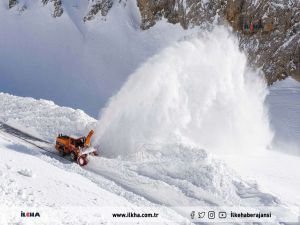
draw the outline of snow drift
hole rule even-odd
[[[38,100],[31,98],[25,98],[3,93],[0,92],[0,122],[4,122],[23,131],[50,141],[54,140],[58,133],[72,134],[80,136],[87,134],[89,130],[95,126],[96,120],[90,117],[81,110],[75,110],[71,108],[58,106],[51,101],[43,100]]]
[[[118,93],[111,98],[106,108],[102,111],[97,130],[97,142],[101,147],[103,155],[110,157],[137,152],[141,144],[178,143],[200,147],[214,152],[223,151],[253,151],[266,148],[271,141],[272,135],[264,102],[267,92],[266,86],[258,71],[251,71],[247,66],[246,56],[239,51],[237,41],[226,28],[216,28],[211,32],[206,33],[198,37],[176,43],[150,59],[134,73],[130,77]]]

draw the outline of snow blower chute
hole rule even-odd
[[[88,162],[88,157],[86,157],[90,154],[94,155],[98,155],[95,149],[90,145],[92,135],[95,133],[92,129],[86,137],[84,136],[79,138],[75,138],[65,135],[59,134],[57,138],[56,139],[56,143],[55,147],[58,151],[61,156],[63,157],[66,155],[70,155],[71,160],[73,161],[77,161],[77,163],[81,166],[85,166]]]

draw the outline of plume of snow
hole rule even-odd
[[[246,56],[239,50],[236,38],[225,27],[216,27],[211,31],[193,38],[179,42],[165,49],[160,53],[150,59],[135,72],[130,77],[117,94],[111,98],[106,107],[102,110],[97,127],[96,143],[101,146],[102,152],[105,156],[112,157],[120,155],[129,155],[137,151],[140,143],[178,143],[195,146],[206,149],[211,152],[248,152],[267,148],[271,141],[273,136],[269,126],[269,121],[264,102],[267,92],[265,83],[258,71],[250,70],[247,64]]]

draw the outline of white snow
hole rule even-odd
[[[85,210],[72,213],[64,209],[73,206],[87,208],[93,207],[178,206],[258,206],[299,205],[300,171],[299,157],[300,135],[299,105],[300,89],[298,83],[289,80],[273,85],[268,96],[266,86],[257,76],[257,71],[249,71],[244,54],[239,52],[235,39],[224,29],[217,29],[211,34],[196,35],[192,38],[184,37],[195,30],[183,32],[179,25],[172,25],[162,21],[154,28],[143,32],[139,30],[140,18],[135,4],[131,1],[116,4],[105,19],[98,15],[95,20],[83,24],[82,18],[88,8],[88,2],[76,0],[63,1],[64,13],[62,17],[54,19],[50,16],[51,6],[42,7],[39,1],[23,1],[28,9],[20,12],[18,7],[9,10],[3,1],[0,7],[0,26],[4,31],[0,38],[1,91],[12,92],[16,95],[50,99],[59,104],[84,109],[93,115],[124,82],[128,76],[132,74],[121,89],[109,102],[101,114],[94,143],[100,145],[100,157],[90,158],[89,164],[83,168],[41,150],[25,141],[0,130],[0,207],[45,208],[64,211],[56,215],[54,224],[88,224],[87,218],[105,224],[102,213],[87,214]],[[60,133],[82,136],[96,126],[96,120],[79,109],[58,106],[54,102],[0,93],[0,120],[21,130],[51,141]],[[0,217],[0,224],[22,224],[18,211],[16,216],[9,218]],[[163,218],[181,217],[181,212],[170,210]],[[53,146],[45,144],[49,151],[57,152]],[[177,44],[170,44],[180,39],[185,39]],[[269,118],[265,104],[265,100],[269,108]],[[146,59],[154,55],[151,59],[140,66]],[[272,142],[273,130],[275,135]]]
[[[260,190],[272,194],[288,204],[300,207],[300,196],[299,192],[300,188],[300,175],[299,171],[300,167],[300,157],[297,157],[278,152],[272,151],[267,151],[263,153],[256,155],[238,156],[230,155],[222,155],[218,157],[225,159],[228,165],[236,170],[243,178],[253,182],[258,185]]]
[[[299,117],[300,113],[300,105],[299,101],[300,95],[300,83],[290,78],[280,82],[278,82],[273,85],[270,90],[270,94],[267,98],[267,102],[269,107],[270,113],[270,118],[273,129],[275,132],[275,136],[273,145],[276,149],[285,153],[289,153],[294,154],[300,156],[300,121]]]
[[[183,145],[141,144],[138,151],[130,159],[114,158],[105,158],[100,150],[100,158],[91,158],[86,168],[80,168],[79,166],[44,153],[39,149],[15,137],[0,131],[0,191],[2,207],[17,206],[25,210],[30,206],[41,210],[45,207],[44,213],[50,210],[63,211],[63,215],[56,215],[56,223],[62,223],[76,220],[71,224],[82,224],[88,221],[105,222],[101,213],[93,213],[86,219],[85,210],[105,206],[117,208],[121,206],[129,207],[142,206],[153,207],[162,206],[226,206],[251,206],[255,205],[276,206],[280,203],[294,205],[298,201],[299,179],[299,161],[297,157],[267,151],[257,157],[253,154],[249,156],[242,155],[218,157],[227,162],[236,172],[232,170],[218,159],[215,159],[204,150]],[[37,111],[49,111],[53,110],[63,112],[55,115],[58,120],[71,116],[70,112],[74,112],[70,108],[60,107],[48,102],[37,100],[30,98],[14,97],[10,95],[2,94],[2,99],[13,99],[12,103],[19,105],[25,104],[30,109],[32,104]],[[2,107],[2,114],[9,118],[7,111],[13,116],[21,112],[19,107]],[[171,210],[163,217],[169,219],[181,216],[180,212]],[[81,213],[76,213],[76,218],[70,211],[69,207],[73,206],[84,207]],[[19,215],[0,222],[4,224],[20,221]],[[87,116],[83,114],[75,120],[79,123],[86,121]],[[26,114],[19,114],[19,122],[26,121]],[[47,117],[41,117],[39,121],[41,127],[47,121]],[[283,160],[279,167],[278,160]],[[49,149],[55,151],[50,144]],[[244,179],[240,179],[238,172]]]
[[[121,207],[150,207],[167,206],[171,207],[211,206],[242,206],[261,205],[274,206],[278,204],[277,198],[262,192],[248,183],[243,181],[223,164],[207,155],[204,150],[181,146],[143,146],[140,153],[136,155],[135,159],[125,161],[119,158],[111,159],[102,157],[98,158],[91,158],[88,166],[83,169],[77,165],[43,153],[41,150],[15,137],[0,131],[0,154],[4,157],[0,157],[0,194],[2,198],[0,207],[18,207],[25,210],[29,208],[38,209],[45,213],[63,211],[63,215],[57,214],[55,218],[56,223],[64,223],[81,224],[90,221],[104,222],[102,215],[104,207],[113,207],[116,211]],[[19,213],[13,217],[2,217],[1,224],[7,224],[20,222]],[[162,213],[162,219],[174,219],[182,214],[172,210],[166,214]],[[99,212],[86,217],[86,212],[96,207]],[[70,209],[74,206],[76,211],[80,207],[85,207],[82,212],[76,212],[75,216]],[[47,224],[53,221],[49,219]]]
[[[169,44],[180,39],[194,30],[183,31],[180,25],[173,25],[161,20],[152,30],[140,31],[140,16],[135,1],[128,1],[120,3],[117,0],[105,19],[99,15],[92,21],[83,22],[83,18],[88,11],[88,1],[76,0],[62,0],[64,11],[62,16],[55,19],[51,17],[53,3],[43,6],[41,1],[30,1],[25,11],[20,14],[18,8],[21,4],[9,10],[6,2],[1,1],[0,10],[0,25],[1,29],[0,44],[0,67],[1,81],[0,85],[1,91],[20,96],[27,96],[52,100],[58,104],[75,108],[79,108],[96,117],[99,109],[105,104],[106,100],[116,92],[131,73],[150,56],[156,53]]]
[[[110,159],[106,158],[94,159],[88,164],[88,169],[107,178],[116,182],[151,201],[159,204],[172,207],[177,206],[226,206],[248,206],[252,204],[264,205],[264,201],[267,205],[275,205],[277,201],[275,197],[262,193],[257,189],[252,190],[257,193],[245,200],[243,196],[248,194],[247,188],[250,184],[241,180],[237,175],[224,164],[208,155],[205,150],[179,145],[159,145],[155,146],[151,145],[143,146],[143,150],[137,154],[135,159],[127,160],[123,160],[119,158]],[[239,188],[244,189],[244,194],[238,192]]]
[[[160,212],[159,222],[161,221],[179,218],[184,219],[172,210],[156,208],[159,206],[145,199],[143,195],[139,195],[110,180],[96,173],[90,172],[88,168],[82,169],[78,165],[46,153],[26,142],[0,130],[0,153],[2,157],[0,159],[0,208],[1,216],[0,221],[1,225],[10,224],[97,224],[101,223],[110,224],[118,224],[107,211],[117,213],[122,213],[126,210],[137,210],[137,206],[154,207],[155,212]],[[41,213],[41,218],[35,218],[32,220],[20,217],[20,212],[34,209]]]
[[[300,172],[300,118],[300,106],[299,102],[300,94],[300,83],[291,78],[276,83],[270,87],[270,92],[266,100],[269,110],[270,121],[275,134],[273,141],[271,150],[259,153],[255,155],[251,154],[245,155],[219,155],[218,157],[225,160],[230,167],[234,168],[242,177],[253,181],[259,185],[260,189],[266,192],[271,193],[281,199],[288,204],[300,206]]]
[[[32,134],[32,135],[39,136],[46,140],[54,140],[59,133],[72,134],[80,136],[86,135],[95,125],[96,120],[88,116],[81,110],[76,110],[66,107],[60,107],[51,101],[41,100],[36,100],[32,98],[24,98],[2,93],[0,93],[0,121],[4,122],[14,127]]]
[[[216,28],[211,33],[176,43],[172,45],[150,59],[131,75],[118,93],[112,97],[109,103],[102,111],[97,128],[96,142],[101,146],[105,156],[112,157],[118,155],[128,157],[129,154],[138,150],[136,146],[141,143],[151,144],[182,143],[199,147],[211,152],[224,152],[238,154],[242,152],[259,151],[265,149],[270,145],[273,135],[270,129],[264,101],[267,94],[267,88],[257,71],[251,71],[247,66],[246,56],[238,48],[237,40],[224,28]]]
[[[0,199],[1,197],[0,207],[19,207],[25,210],[29,208],[40,208],[47,207],[51,209],[63,209],[65,207],[82,206],[91,207],[96,206],[100,207],[107,206],[132,206],[129,202],[121,196],[112,193],[101,188],[95,183],[81,175],[67,171],[41,159],[35,151],[32,146],[27,146],[21,143],[18,143],[12,140],[7,140],[0,134],[0,169],[1,173],[0,180]],[[57,220],[55,224],[62,224],[68,221],[73,221],[76,217],[78,220],[76,224],[82,224],[78,215],[84,218],[79,212],[72,214],[66,214],[62,217],[58,218],[52,218]],[[5,219],[1,214],[1,224],[24,223],[20,217],[20,211],[16,211],[15,217]],[[89,217],[96,217],[92,213]],[[102,217],[96,219],[100,222]]]
[[[29,169],[22,169],[18,171],[18,173],[24,176],[31,177],[33,176],[32,171]]]

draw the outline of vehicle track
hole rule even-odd
[[[150,201],[143,196],[133,192],[125,188],[121,185],[114,181],[109,179],[106,177],[96,173],[89,169],[85,169],[81,167],[74,163],[69,163],[72,161],[67,158],[60,155],[50,149],[54,147],[51,142],[35,137],[20,130],[2,122],[0,122],[0,131],[13,136],[22,141],[30,145],[39,149],[39,153],[48,157],[41,159],[60,168],[83,176],[90,180],[101,188],[107,190],[116,194],[124,197],[130,202],[134,204],[146,206],[159,206]],[[68,162],[66,163],[57,163],[57,161],[62,162]],[[47,147],[43,146],[47,144]]]
[[[67,160],[67,159],[52,151],[43,146],[41,144],[45,144],[49,145],[49,149],[50,148],[52,147],[52,143],[50,143],[50,142],[33,136],[15,128],[9,125],[2,122],[0,122],[0,130],[13,136],[26,142],[27,143],[32,145],[47,153],[56,158],[62,159],[63,160]],[[37,143],[42,143],[40,144]]]

